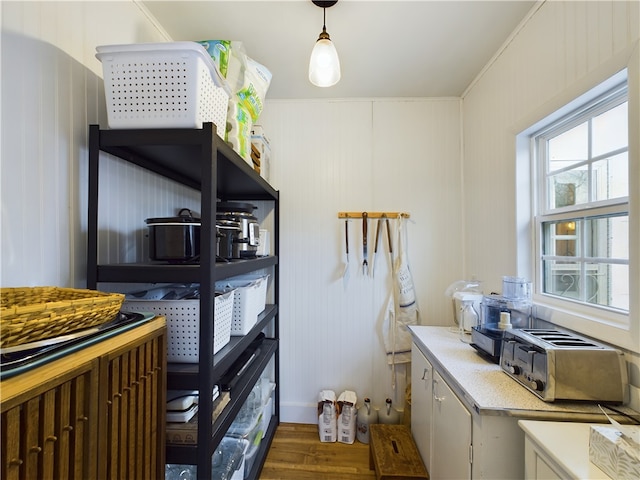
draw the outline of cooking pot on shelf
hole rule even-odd
[[[233,258],[252,258],[256,256],[259,244],[260,227],[256,217],[252,213],[256,207],[250,203],[236,202],[218,202],[216,218],[218,224],[223,221],[230,221],[238,223],[240,227],[237,237],[233,239],[234,243],[234,247]]]
[[[239,223],[232,220],[222,219],[216,221],[216,226],[217,236],[219,240],[219,246],[217,256],[225,260],[230,260],[234,258],[240,258],[239,244],[237,241],[239,235],[241,231],[241,227]]]
[[[176,217],[150,218],[145,220],[149,230],[149,259],[156,261],[163,261],[173,263],[181,263],[197,261],[200,255],[200,239],[201,219],[194,217],[189,209],[183,208]]]

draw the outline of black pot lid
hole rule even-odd
[[[170,217],[149,218],[144,221],[148,224],[167,223],[184,223],[186,224],[201,223],[201,219],[193,216],[190,210],[186,209],[182,209],[178,216]]]
[[[252,213],[257,207],[251,203],[241,202],[218,202],[216,208],[218,212],[241,212]]]

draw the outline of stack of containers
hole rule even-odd
[[[167,351],[167,361],[178,363],[197,363],[199,359],[199,344],[200,302],[198,298],[191,299],[189,293],[197,291],[197,285],[180,285],[176,284],[127,294],[123,306],[124,310],[134,312],[152,312],[166,317],[168,334]],[[232,320],[235,296],[235,291],[231,289],[223,293],[216,295],[214,302],[214,355],[230,342]]]
[[[273,413],[273,392],[276,385],[266,378],[262,378],[254,387],[227,432],[225,439],[245,442],[246,447],[243,460],[244,478],[246,478],[251,470],[261,441],[264,437]]]
[[[234,296],[232,316],[230,330],[231,336],[241,336],[245,335],[254,327],[257,322],[258,316],[264,311],[266,304],[266,298],[268,282],[270,275],[243,275],[215,283],[215,291],[227,293],[231,291],[235,292]]]

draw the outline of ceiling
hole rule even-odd
[[[309,0],[259,1],[237,1],[137,0],[147,8],[174,41],[222,39],[242,41],[248,55],[268,68],[273,76],[266,98],[277,99],[423,97],[460,96],[528,13],[537,1],[513,0],[486,1],[482,0],[458,1],[342,0],[326,10],[326,28],[339,53],[342,72],[342,80],[333,87],[321,88],[311,85],[307,77],[309,56],[323,24],[323,11]]]

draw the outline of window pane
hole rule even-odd
[[[543,255],[564,256],[571,257],[579,255],[577,229],[580,224],[573,220],[568,221],[554,222],[546,222],[542,224],[544,242]]]
[[[586,220],[587,233],[587,256],[599,258],[611,258],[628,260],[629,256],[629,219],[628,215],[621,215],[621,216],[597,218]]]
[[[628,119],[628,102],[626,102],[600,115],[593,118],[592,128],[593,134],[593,156],[598,156],[628,146],[628,129],[627,125]]]
[[[544,292],[553,295],[580,300],[580,264],[577,262],[567,262],[552,260],[543,260],[544,284]]]
[[[548,152],[549,164],[548,168],[550,172],[556,171],[576,163],[585,161],[588,157],[588,123],[586,122],[553,138],[548,141]]]
[[[593,163],[593,200],[596,201],[624,197],[628,196],[628,153],[625,152],[618,155],[598,161]]]
[[[629,306],[629,283],[628,281],[629,269],[628,265],[610,264],[587,264],[586,268],[587,302],[590,303],[624,310],[628,310]]]
[[[549,183],[550,201],[549,208],[559,208],[588,202],[588,173],[586,169],[582,168],[565,172],[555,175],[549,177]]]

